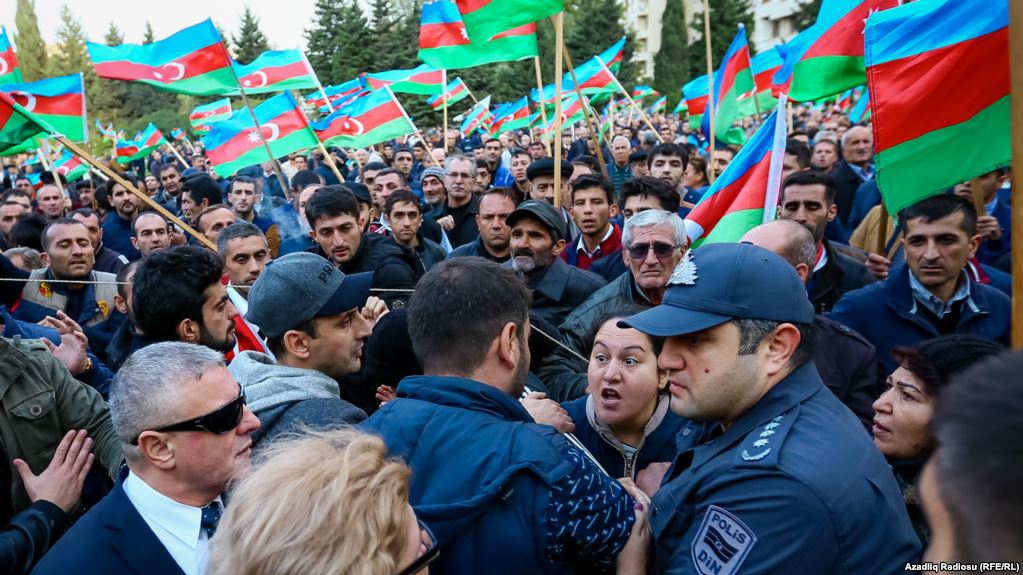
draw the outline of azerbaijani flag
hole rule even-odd
[[[388,85],[392,92],[398,92],[425,95],[433,95],[442,93],[445,89],[442,71],[438,70],[427,64],[423,64],[413,69],[395,70],[365,75],[369,87],[374,90],[378,90]]]
[[[864,26],[869,15],[898,5],[901,0],[823,0],[816,22],[791,40],[782,50],[784,63],[773,79],[773,94],[786,93],[793,102],[806,102],[833,95],[845,90],[865,83],[864,50]]]
[[[147,156],[155,149],[161,145],[167,143],[166,139],[157,127],[151,121],[142,133],[132,140],[127,142],[122,146],[122,142],[117,142],[116,151],[117,162],[124,164]]]
[[[679,100],[676,106],[673,111],[674,114],[680,114],[688,109],[686,101],[683,95]]]
[[[9,40],[5,27],[0,26],[0,84],[15,83],[19,83],[23,82],[22,72],[18,66],[17,59],[12,45]]]
[[[444,93],[432,97],[427,100],[427,104],[434,110],[442,109],[460,101],[469,96],[469,91],[467,85],[463,82],[461,78],[457,78],[449,83]]]
[[[785,99],[784,95],[779,98],[779,105],[749,141],[738,153],[685,219],[687,234],[691,242],[713,243],[738,241],[745,232],[756,226],[774,219],[780,191],[782,166],[787,138]]]
[[[179,141],[184,139],[185,135],[182,129],[178,128],[173,128],[170,132],[171,137],[175,140],[179,140]]]
[[[783,62],[782,55],[776,47],[751,57],[751,62],[757,99],[762,113],[767,113],[777,105],[777,100],[772,93],[772,84],[774,75],[781,69]],[[752,92],[748,92],[740,96],[740,109],[743,116],[755,115],[756,111],[756,105],[754,101]]]
[[[497,131],[507,131],[527,127],[530,119],[529,99],[524,96],[518,100],[508,103],[503,104],[494,111],[494,119],[492,130]]]
[[[920,0],[869,17],[865,37],[868,86],[873,119],[876,179],[888,210],[892,215],[923,198],[934,195],[958,183],[1008,165],[1011,159],[1010,108],[1009,9],[1006,0]]]
[[[212,124],[230,117],[232,112],[230,101],[227,97],[222,99],[195,107],[189,116],[189,120],[192,127],[195,132],[209,132]]]
[[[740,145],[746,141],[745,131],[733,125],[742,116],[738,100],[742,94],[751,93],[756,89],[753,76],[744,25],[739,24],[739,29],[723,58],[722,65],[714,74],[714,86],[712,94],[715,128],[715,139],[724,143]],[[709,139],[710,135],[710,114],[704,114],[701,120],[702,131]]]
[[[481,100],[463,115],[463,120],[459,130],[465,138],[478,129],[482,129],[486,130],[489,126],[487,124],[487,118],[491,115],[489,110],[491,98],[489,95]]]
[[[325,108],[328,101],[332,104],[347,97],[352,96],[365,90],[365,82],[362,77],[358,77],[343,83],[325,87],[322,93],[318,90],[304,96],[305,102],[318,108]],[[323,97],[325,92],[327,100]]]
[[[65,180],[69,182],[74,181],[84,176],[89,171],[88,166],[75,156],[65,149],[59,158],[53,162],[53,167],[55,172],[64,176]]]
[[[667,104],[667,100],[666,96],[661,96],[650,106],[649,111],[653,114],[662,113],[666,112]]]
[[[563,0],[456,0],[457,6],[467,29],[471,31],[470,39],[474,41],[488,41],[504,32],[547,18],[563,10]]]
[[[278,92],[291,89],[308,89],[318,87],[311,68],[308,64],[304,55],[300,50],[281,50],[279,51],[266,51],[247,65],[233,63],[236,75],[247,94]],[[238,88],[228,92],[232,95],[240,94]]]
[[[317,146],[317,140],[306,118],[289,92],[285,91],[256,106],[253,111],[262,129],[262,139],[253,121],[252,115],[246,107],[238,110],[228,118],[215,123],[202,141],[215,174],[224,178],[235,174],[239,169],[268,161],[267,154],[261,141],[265,139],[274,157],[281,157],[293,152]]]
[[[86,45],[98,76],[103,78],[138,82],[149,84],[159,89],[190,95],[216,95],[230,93],[238,88],[231,67],[232,63],[218,31],[209,18],[202,22],[179,31],[165,39],[144,45],[126,44],[115,46],[87,42]]]
[[[579,86],[583,94],[609,94],[617,91],[617,80],[609,68],[597,57],[593,57],[575,69],[576,78],[579,82]],[[556,97],[555,84],[544,85],[542,100],[538,89],[532,89],[530,97],[534,101],[548,104],[553,103]],[[563,75],[562,86],[562,95],[576,91],[570,72]]]
[[[326,145],[335,145],[345,147],[360,148],[414,133],[415,129],[401,105],[389,90],[384,89],[370,92],[337,109],[334,113],[312,125],[316,137]]]
[[[623,37],[616,42],[611,46],[596,56],[596,58],[602,61],[612,72],[617,73],[620,69],[623,58],[626,37]]]
[[[114,129],[112,123],[109,123],[105,128],[102,124],[98,118],[95,121],[96,127],[102,137],[107,138],[113,140],[117,140],[117,133]]]
[[[682,89],[690,120],[690,126],[693,128],[699,128],[702,123],[702,117],[705,112],[709,96],[709,80],[707,75],[703,75],[685,84]]]
[[[431,0],[422,5],[418,55],[420,60],[438,69],[467,68],[495,62],[521,60],[538,55],[535,24],[530,22],[499,33],[489,40],[480,33],[468,29],[454,0]]]
[[[30,83],[12,84],[0,86],[0,91],[5,92],[28,111],[44,121],[58,132],[73,141],[88,141],[88,132],[85,114],[85,105],[84,82],[81,74],[73,74],[67,76],[45,79]],[[12,149],[7,153],[16,153],[26,151],[37,146],[36,141],[26,141],[22,146]]]
[[[854,125],[870,118],[871,114],[869,106],[869,93],[863,93],[860,97],[849,113],[849,119]]]
[[[660,96],[659,92],[647,85],[638,85],[633,88],[632,93],[632,97],[635,99],[641,99],[646,97],[655,95]]]

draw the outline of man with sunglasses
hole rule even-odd
[[[79,574],[142,573],[157,575],[194,575],[204,572],[210,538],[223,511],[221,495],[232,481],[250,468],[251,435],[261,424],[245,404],[245,396],[225,366],[222,354],[203,346],[178,342],[160,342],[139,350],[126,361],[112,387],[110,414],[128,466],[111,492],[70,529],[33,572],[45,575],[67,573],[70,569]]]
[[[246,391],[252,408],[264,426],[252,439],[257,447],[271,442],[283,433],[300,431],[302,426],[322,429],[330,429],[361,422],[366,416],[362,410],[342,399],[338,380],[360,370],[365,339],[372,333],[372,324],[388,309],[382,301],[369,295],[373,273],[345,274],[325,258],[309,253],[295,253],[269,262],[249,291],[246,320],[259,327],[273,356],[255,351],[244,351],[234,358],[229,370]]]
[[[629,272],[621,275],[591,295],[568,315],[559,326],[563,343],[584,357],[589,357],[593,334],[601,317],[609,310],[631,305],[646,307],[659,304],[674,270],[686,255],[688,243],[684,223],[675,212],[657,209],[644,209],[626,221],[622,236],[623,248],[620,254],[607,257],[621,257]],[[587,364],[560,346],[545,359],[537,374],[547,387],[549,397],[560,402],[584,396],[587,385]]]

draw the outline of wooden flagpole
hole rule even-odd
[[[585,116],[590,129],[591,135],[596,141],[596,155],[602,174],[610,182],[610,174],[603,155],[603,150],[601,144],[600,133],[593,117],[594,113],[590,106],[588,99],[584,96],[579,85],[569,51],[567,46],[563,46],[564,55],[568,66],[576,94],[583,106]]]
[[[404,108],[391,89],[388,84],[383,87],[397,104],[408,124],[413,127],[415,134],[425,145],[427,141],[419,129],[408,115]],[[439,167],[443,167],[432,155],[428,147],[425,154],[429,159],[432,164]],[[446,132],[443,137],[446,139]]]
[[[539,56],[534,56],[534,63],[538,92],[540,97],[539,104],[543,126],[548,126],[548,121],[546,111],[542,80],[540,61]],[[552,151],[550,142],[543,138],[541,138],[546,148],[548,156],[552,156]]]
[[[249,112],[250,116],[254,123],[259,138],[267,154],[276,176],[280,184],[282,193],[287,197],[289,189],[281,171],[281,167],[272,152],[262,132],[262,127],[249,101],[246,93],[233,65],[228,66],[237,85],[245,107]],[[228,53],[225,46],[225,54]]]
[[[79,146],[62,136],[54,134],[52,136],[85,161],[97,169],[110,179],[119,184],[137,197],[145,204],[159,213],[168,220],[177,225],[203,245],[211,250],[216,251],[216,247],[205,235],[201,234],[137,188]]]
[[[442,94],[443,122],[443,128],[442,147],[446,154],[447,151],[447,143],[448,121],[448,113],[449,99],[447,77],[447,69],[441,69],[443,90]]]
[[[708,75],[708,104],[705,113],[709,113],[708,171],[707,171],[708,183],[712,184],[715,179],[715,168],[714,164],[716,143],[715,138],[715,109],[714,76],[710,27],[710,13],[709,0],[703,0],[703,9],[704,31],[705,47]]]
[[[561,171],[562,149],[561,141],[562,121],[562,86],[563,66],[564,32],[563,22],[564,12],[559,12],[553,16],[556,37],[555,42],[555,99],[554,138],[556,138],[553,151],[554,185],[554,208],[561,209],[561,179],[562,175]],[[541,86],[541,104],[543,99],[542,88]]]
[[[165,137],[166,144],[171,148],[172,153],[183,165],[186,170],[189,166],[189,163],[183,158],[175,147],[172,142],[166,141]]]
[[[1014,195],[1023,189],[1023,0],[1010,0],[1009,37],[1011,88],[1010,92],[1012,135],[1012,188]],[[1012,273],[1017,280],[1013,282],[1012,313],[1012,349],[1023,349],[1023,201],[1017,200],[1012,203],[1012,243]]]
[[[323,86],[316,73],[304,52],[304,51],[299,50],[302,55],[304,64],[315,82],[318,90],[323,98],[324,98],[325,104],[330,112],[332,114],[335,110]]]
[[[619,90],[625,97],[632,107],[655,135],[659,142],[663,144],[664,142],[658,131],[653,125],[651,121],[623,86],[614,74],[598,55],[596,58],[612,78]]]

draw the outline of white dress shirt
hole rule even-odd
[[[208,555],[208,538],[201,526],[202,508],[182,504],[158,492],[133,473],[129,471],[123,485],[126,495],[147,524],[181,569],[187,575],[201,575],[205,572]]]

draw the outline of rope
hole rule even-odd
[[[96,285],[132,285],[132,282],[103,281],[95,280],[67,280],[44,278],[10,278],[0,277],[0,281],[7,282],[18,282],[22,283],[31,282],[43,282],[59,284],[70,284],[83,285],[87,284]]]

